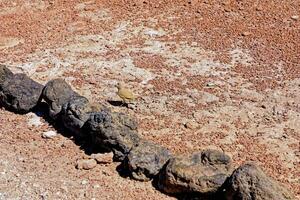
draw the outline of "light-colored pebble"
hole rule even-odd
[[[242,36],[247,36],[251,35],[251,32],[246,31],[242,33]]]
[[[214,83],[210,82],[205,85],[208,87],[214,87],[216,85]]]
[[[88,184],[88,180],[84,180],[80,183],[83,185],[84,185]]]
[[[231,12],[231,9],[229,8],[225,8],[224,11],[227,12]]]
[[[28,113],[30,114],[27,114],[29,118],[27,123],[28,123],[29,126],[34,127],[38,127],[42,125],[43,125],[43,124],[40,119],[41,119],[40,117],[33,113]]]
[[[57,132],[55,131],[48,131],[43,133],[42,132],[42,137],[48,139],[50,139],[56,136],[57,136]]]
[[[299,19],[299,15],[294,15],[290,17],[292,18],[290,19],[297,20]]]
[[[82,160],[77,160],[77,161],[76,165],[77,169],[82,169],[89,170],[94,168],[94,166],[95,168],[97,164],[96,160],[92,159],[84,159]]]
[[[112,163],[113,161],[113,153],[111,152],[109,153],[102,153],[92,154],[91,157],[97,161],[97,163],[101,164],[105,164]]]
[[[193,121],[190,121],[186,123],[185,126],[186,128],[194,130],[194,129],[198,128],[199,124],[198,123]]]

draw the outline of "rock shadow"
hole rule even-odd
[[[41,117],[50,125],[60,134],[65,137],[71,139],[76,145],[80,147],[81,150],[83,150],[85,154],[89,155],[99,153],[106,153],[110,152],[108,150],[101,147],[93,142],[93,140],[87,133],[85,137],[80,137],[73,133],[71,131],[64,127],[61,120],[59,118],[55,120],[49,117],[49,112],[47,103],[43,102],[41,102],[31,111],[34,113],[38,116]]]
[[[121,177],[124,178],[131,178],[131,175],[129,170],[126,166],[124,161],[120,163],[116,168],[116,170]]]
[[[128,103],[125,103],[122,101],[108,100],[107,102],[113,106],[122,107],[128,107]]]

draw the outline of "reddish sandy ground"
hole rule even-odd
[[[207,148],[221,149],[232,156],[235,167],[247,161],[253,161],[263,168],[266,173],[287,187],[300,199],[300,29],[300,1],[238,1],[182,1],[92,0],[88,1],[34,0],[0,0],[0,63],[9,65],[14,72],[23,72],[42,84],[54,78],[63,77],[78,92],[96,102],[103,103],[118,111],[128,112],[139,120],[139,131],[142,136],[167,147],[175,154],[192,152]],[[102,165],[87,171],[75,169],[76,159],[90,157],[70,139],[59,134],[53,139],[42,139],[42,133],[50,130],[57,131],[41,118],[33,114],[17,115],[1,109],[0,114],[0,199],[174,199],[159,192],[149,183],[143,183],[120,177],[116,170],[117,163]],[[139,96],[132,110],[108,104],[106,100],[117,100],[115,84],[120,81],[124,82]]]

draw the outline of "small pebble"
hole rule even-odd
[[[56,136],[57,136],[57,132],[53,131],[48,131],[43,133],[42,132],[42,137],[46,139],[50,139]]]
[[[85,159],[87,160],[83,159],[85,160],[77,160],[77,161],[76,165],[77,169],[82,169],[89,170],[94,168],[94,166],[95,168],[97,164],[96,160],[92,159]]]
[[[18,157],[17,160],[19,162],[24,162],[25,159],[22,157]]]
[[[224,11],[227,12],[231,12],[231,9],[227,8],[225,8]]]
[[[88,184],[88,181],[86,180],[84,180],[80,183],[83,185],[84,185]]]
[[[242,36],[247,36],[251,35],[251,33],[247,31],[246,31],[242,33]]]
[[[28,114],[29,117],[28,122],[27,122],[30,127],[38,127],[42,125],[43,125],[43,124],[40,119],[40,117],[35,114],[31,113]]]
[[[259,6],[257,7],[256,8],[257,11],[262,11],[263,9],[263,8]]]
[[[299,19],[299,15],[294,15],[290,17],[292,18],[290,19],[297,20]]]
[[[100,188],[100,185],[97,184],[92,187],[94,188]]]
[[[91,157],[97,161],[97,163],[101,164],[105,164],[112,163],[113,161],[113,153],[111,152],[109,153],[105,153],[101,154],[103,153],[92,154]]]
[[[198,128],[198,123],[193,121],[190,121],[186,123],[185,126],[186,128],[194,130],[194,129]]]
[[[106,176],[110,176],[112,175],[108,172],[104,171],[102,171],[102,174]]]
[[[216,84],[209,82],[211,83],[207,83],[206,86],[209,87],[214,87],[215,85]]]

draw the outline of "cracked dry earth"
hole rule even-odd
[[[235,167],[247,161],[253,161],[263,168],[266,173],[287,187],[300,199],[300,36],[300,1],[295,0],[279,1],[211,1],[197,0],[183,1],[94,0],[87,1],[35,0],[0,0],[0,63],[9,65],[12,71],[25,73],[35,80],[43,84],[54,78],[63,77],[76,91],[94,101],[106,104],[116,111],[127,112],[138,119],[140,134],[145,138],[169,148],[174,154],[189,153],[206,148],[220,149],[232,156]],[[88,171],[75,169],[75,164],[77,159],[90,157],[73,140],[60,134],[52,139],[42,139],[42,133],[49,131],[57,131],[42,118],[35,114],[16,115],[1,108],[0,116],[0,199],[176,199],[158,192],[150,183],[138,182],[120,176],[116,170],[118,163],[102,164]],[[133,108],[115,107],[109,104],[107,100],[118,100],[115,84],[121,80],[139,96]]]

